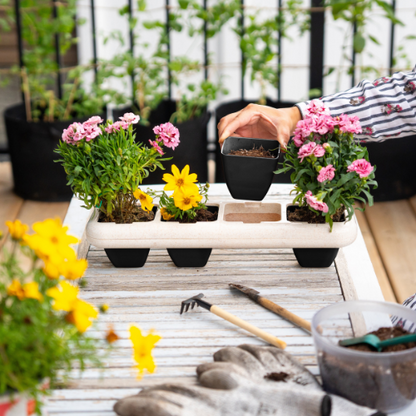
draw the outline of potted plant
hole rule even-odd
[[[74,365],[78,364],[81,371],[90,363],[101,366],[98,350],[106,347],[105,341],[87,335],[86,331],[98,317],[99,312],[94,306],[78,298],[78,288],[75,282],[81,278],[87,266],[87,260],[78,260],[74,251],[69,245],[78,242],[76,238],[67,234],[67,227],[62,226],[59,219],[49,219],[33,224],[33,234],[27,234],[29,227],[18,220],[6,222],[11,237],[11,241],[0,260],[0,413],[21,416],[40,414],[43,396],[50,393],[50,388],[66,381]],[[22,256],[27,258],[26,266],[23,265]],[[104,311],[108,308],[104,304],[100,309]]]
[[[209,183],[196,185],[197,177],[195,173],[189,174],[189,165],[186,165],[180,172],[176,165],[172,165],[172,174],[164,173],[163,180],[167,183],[162,192],[152,192],[152,195],[159,197],[159,203],[160,211],[163,221],[174,222],[178,222],[182,224],[193,224],[199,222],[217,221],[218,207],[205,205],[208,200]],[[210,256],[212,248],[166,248],[172,260],[177,267],[204,267]],[[164,191],[174,191],[170,196]]]
[[[141,141],[135,141],[133,126],[139,122],[140,117],[131,113],[127,113],[115,122],[108,121],[104,126],[101,117],[95,116],[83,123],[73,123],[62,133],[62,139],[56,151],[62,157],[58,161],[62,163],[68,178],[68,183],[77,197],[81,199],[88,209],[95,207],[94,214],[105,229],[112,229],[136,222],[153,221],[155,210],[151,198],[140,190],[139,186],[149,173],[159,168],[163,168],[162,162],[168,160],[164,155],[162,148],[175,149],[179,143],[179,130],[170,123],[166,123],[154,128],[155,140],[150,140],[150,147],[145,146]],[[142,267],[150,249],[124,249],[108,246],[106,252],[109,258],[116,267]]]
[[[294,207],[288,207],[287,217],[289,221],[304,221],[317,224],[328,224],[331,232],[334,222],[340,222],[351,221],[354,214],[354,205],[357,201],[373,205],[373,198],[370,193],[370,187],[376,187],[377,183],[374,179],[375,168],[369,162],[367,149],[354,141],[353,135],[362,131],[357,117],[344,115],[333,118],[320,101],[314,99],[307,108],[305,118],[299,121],[296,127],[294,138],[289,143],[285,152],[283,166],[276,173],[292,170],[291,179],[295,186],[294,191],[296,195],[293,201]],[[300,249],[294,248],[294,252],[300,264],[306,267],[328,267],[336,257],[338,249],[304,248]]]
[[[118,92],[103,87],[104,77],[108,74],[97,68],[96,82],[86,88],[82,81],[86,72],[92,72],[94,66],[77,66],[69,70],[61,67],[69,50],[77,41],[75,35],[75,25],[83,22],[76,19],[76,1],[71,0],[64,4],[57,2],[37,2],[35,6],[29,1],[20,1],[21,21],[21,38],[24,46],[20,66],[13,68],[11,72],[21,77],[24,101],[20,104],[7,108],[4,114],[8,143],[14,179],[14,190],[21,198],[44,201],[60,201],[69,200],[72,196],[71,189],[67,186],[65,173],[61,166],[53,162],[54,156],[53,152],[59,141],[62,129],[71,122],[81,122],[86,120],[89,116],[98,112],[104,118],[105,106],[109,99],[117,100]],[[19,15],[12,18],[18,19]]]
[[[279,156],[279,146],[278,142],[270,140],[238,137],[228,137],[221,150],[222,164],[224,169],[226,184],[233,198],[260,201],[265,197],[272,183]]]

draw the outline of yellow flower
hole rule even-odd
[[[62,263],[61,266],[61,273],[66,279],[71,280],[75,280],[81,278],[84,274],[87,268],[88,264],[87,260],[83,259],[78,260],[76,259],[74,260],[70,260]]]
[[[97,318],[98,314],[97,310],[90,304],[82,300],[78,299],[79,288],[74,286],[67,282],[64,281],[60,282],[61,291],[58,287],[49,288],[46,293],[55,300],[53,307],[56,310],[61,310],[67,312],[66,320],[74,324],[82,334],[92,323],[91,318]]]
[[[148,212],[152,210],[154,205],[152,204],[153,200],[149,195],[143,192],[138,188],[133,194],[136,199],[140,201],[142,210],[148,211]]]
[[[152,355],[152,351],[155,345],[162,337],[155,335],[150,331],[146,336],[143,336],[139,328],[132,326],[130,328],[130,338],[133,344],[134,355],[132,356],[138,365],[134,367],[138,369],[138,379],[141,379],[145,369],[150,373],[154,373],[156,366],[153,359]]]
[[[109,309],[109,305],[107,304],[103,304],[100,306],[100,310],[102,313],[106,313]]]
[[[19,220],[15,220],[14,222],[8,221],[6,221],[6,225],[12,238],[17,241],[21,240],[25,234],[29,229],[28,225],[24,224]]]
[[[174,217],[174,215],[169,214],[165,208],[161,208],[160,212],[162,216],[162,218],[166,221],[168,221]]]
[[[175,192],[173,196],[174,200],[175,206],[183,211],[186,211],[194,207],[198,206],[198,203],[202,200],[202,196],[197,192],[183,193],[185,192],[177,191],[179,192]]]
[[[44,262],[45,264],[43,268],[42,269],[46,276],[50,279],[58,279],[60,276],[60,270],[59,266],[52,261],[49,261],[45,260]]]
[[[18,279],[13,279],[12,283],[9,286],[7,290],[7,294],[11,296],[15,296],[19,298],[19,300],[23,300],[27,298],[35,299],[39,301],[43,301],[43,297],[39,290],[39,286],[37,282],[31,282],[27,283],[22,286]]]
[[[171,190],[175,192],[180,191],[186,192],[188,191],[193,193],[198,192],[198,186],[193,182],[197,182],[197,175],[193,173],[194,174],[189,174],[190,166],[186,165],[181,172],[179,170],[176,165],[172,165],[172,174],[163,174],[163,180],[167,183],[164,188],[165,191],[169,191]]]

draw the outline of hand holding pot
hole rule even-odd
[[[218,124],[219,142],[221,146],[225,139],[231,135],[237,136],[276,140],[280,143],[282,147],[286,147],[291,134],[294,130],[297,122],[301,119],[301,114],[297,107],[276,109],[271,107],[254,104],[250,104],[238,112],[232,113],[222,118]]]

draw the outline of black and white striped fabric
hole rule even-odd
[[[399,326],[406,330],[410,332],[416,332],[416,324],[413,322],[409,322],[406,320],[400,319],[400,318],[396,316],[391,318],[393,326]],[[416,310],[416,292],[415,294],[411,296],[403,302],[403,305],[410,308],[414,310]]]
[[[330,110],[333,117],[343,114],[354,115],[359,117],[363,133],[355,136],[359,140],[365,142],[380,142],[388,139],[408,136],[416,133],[416,65],[411,72],[398,72],[389,77],[383,77],[374,81],[364,80],[349,90],[320,98]],[[296,104],[303,116],[309,101]]]

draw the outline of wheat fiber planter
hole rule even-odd
[[[355,215],[350,222],[335,223],[331,233],[327,224],[311,224],[295,222],[289,222],[286,215],[287,207],[293,204],[288,199],[283,197],[272,202],[216,202],[214,198],[210,200],[210,206],[218,206],[218,220],[211,222],[200,222],[192,224],[181,224],[177,222],[163,222],[158,209],[154,221],[128,224],[98,223],[96,212],[92,215],[87,225],[86,234],[89,243],[99,248],[130,249],[166,249],[170,248],[181,249],[188,249],[192,247],[204,249],[234,249],[285,248],[308,249],[337,249],[351,244],[356,238],[358,229]]]

